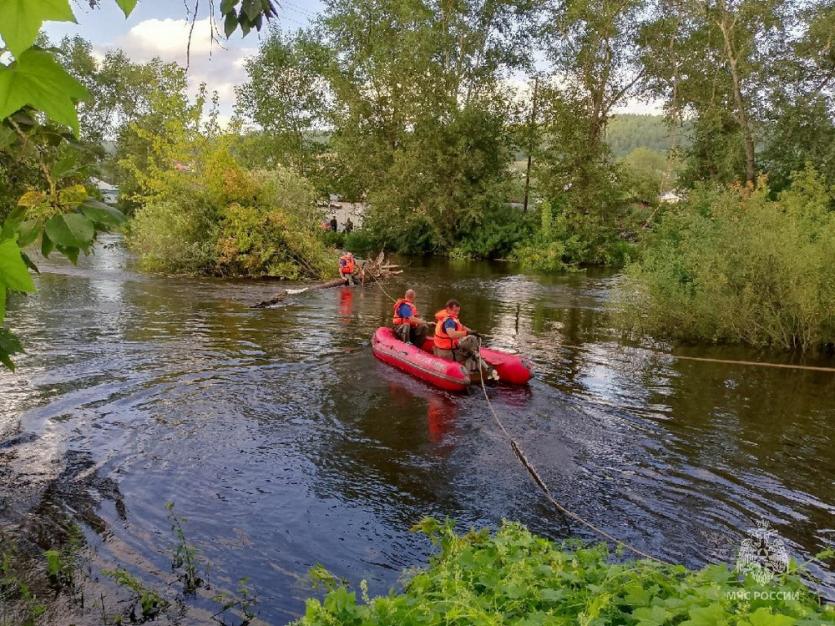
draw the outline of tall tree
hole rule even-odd
[[[742,178],[752,185],[756,183],[757,169],[756,149],[763,112],[763,99],[770,69],[782,51],[782,43],[787,37],[784,0],[662,0],[656,5],[654,18],[642,32],[643,62],[649,85],[655,95],[666,99],[668,112],[679,121],[684,116],[696,118],[689,167],[691,178],[712,178],[722,180]]]
[[[320,25],[321,37],[333,54],[324,71],[334,96],[328,119],[333,129],[332,148],[345,175],[340,188],[353,196],[367,195],[373,199],[374,215],[404,224],[411,223],[436,245],[445,245],[484,214],[488,193],[505,177],[510,154],[506,148],[509,122],[513,109],[502,75],[527,63],[527,42],[533,7],[528,0],[332,0],[328,5]],[[461,185],[455,193],[449,193],[450,180]],[[471,167],[483,156],[484,168]],[[468,149],[472,148],[472,161],[467,162]]]
[[[629,98],[639,95],[641,90],[641,73],[635,40],[641,23],[644,0],[554,0],[545,5],[545,23],[542,40],[550,65],[550,76],[541,92],[541,153],[538,158],[537,175],[541,189],[554,205],[583,215],[593,214],[608,221],[621,203],[616,168],[605,141],[605,133],[614,108]]]
[[[321,71],[328,54],[310,34],[303,31],[288,35],[277,29],[271,29],[261,45],[257,55],[246,60],[245,67],[248,78],[247,82],[236,88],[236,115],[244,121],[256,125],[264,134],[274,156],[275,162],[291,164],[303,175],[310,176],[323,143],[320,139],[324,128],[324,119],[328,88]]]

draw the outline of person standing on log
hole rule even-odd
[[[442,310],[438,311],[435,316],[436,323],[434,337],[434,355],[449,360],[453,360],[463,364],[470,373],[477,372],[479,368],[479,341],[480,335],[464,326],[458,319],[461,308],[460,302],[451,298]]]
[[[405,293],[403,298],[398,299],[394,304],[392,321],[395,334],[400,340],[406,343],[411,343],[421,348],[428,335],[429,328],[426,322],[420,318],[416,305],[414,303],[416,295],[414,289],[408,289]]]
[[[339,258],[339,267],[340,277],[344,280],[346,285],[357,284],[356,278],[354,275],[356,264],[355,260],[351,252],[347,252]]]

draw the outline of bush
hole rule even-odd
[[[694,189],[687,202],[664,215],[647,241],[641,260],[627,267],[627,278],[617,301],[616,317],[624,329],[686,340],[750,344],[754,346],[807,350],[835,343],[835,286],[830,275],[835,263],[835,213],[828,210],[834,192],[812,168],[794,174],[791,187],[771,201],[764,180],[755,192],[741,187]]]
[[[270,170],[246,170],[237,163],[225,147],[221,146],[198,156],[193,171],[166,171],[155,182],[153,195],[147,196],[131,224],[128,241],[131,247],[139,253],[141,264],[148,269],[160,271],[245,276],[268,276],[294,279],[323,277],[332,270],[334,260],[320,237],[321,216],[315,205],[315,192],[307,180],[280,166]]]
[[[752,626],[835,623],[835,614],[830,607],[820,608],[817,598],[803,585],[796,568],[766,589],[757,586],[750,576],[742,583],[725,565],[710,565],[698,571],[646,561],[610,562],[607,546],[583,547],[573,543],[561,546],[533,535],[519,524],[505,522],[492,538],[485,530],[457,536],[448,525],[425,519],[420,526],[440,549],[427,570],[415,574],[405,585],[403,593],[369,599],[363,585],[364,602],[358,605],[356,595],[343,586],[333,586],[335,580],[319,570],[318,577],[333,585],[323,601],[308,599],[305,615],[296,626],[399,626],[484,625],[541,626],[562,624],[659,626],[666,624]],[[765,600],[744,592],[764,591]]]
[[[493,259],[507,257],[519,242],[529,239],[533,233],[535,217],[529,213],[524,213],[519,209],[507,206],[500,206],[489,211],[480,223],[472,227],[450,251],[451,256],[461,258]]]
[[[190,203],[187,197],[182,202],[166,199],[150,200],[137,210],[129,226],[127,237],[128,244],[139,256],[141,267],[146,270],[179,273],[208,273],[213,266],[215,240],[217,229],[215,212],[211,208],[196,202]]]
[[[625,218],[610,225],[600,215],[561,211],[555,214],[549,203],[543,202],[539,209],[540,226],[532,238],[517,245],[513,251],[513,257],[525,269],[541,272],[552,272],[565,271],[581,265],[596,265],[623,266],[634,254],[634,244],[624,237],[633,237],[636,220],[631,214],[625,212]],[[622,225],[628,223],[629,227]]]

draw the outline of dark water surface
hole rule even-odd
[[[368,342],[373,329],[389,320],[391,304],[378,288],[325,290],[294,296],[273,310],[247,308],[279,288],[279,284],[154,277],[133,272],[122,248],[110,245],[74,267],[44,261],[37,294],[11,304],[10,325],[24,337],[28,353],[18,359],[18,374],[0,373],[0,527],[11,527],[51,506],[82,520],[92,553],[103,566],[123,565],[151,582],[170,575],[171,536],[164,503],[174,501],[190,539],[211,564],[215,587],[234,587],[237,578],[249,575],[264,621],[279,624],[299,615],[310,592],[304,573],[317,562],[354,583],[367,578],[373,595],[394,586],[403,568],[425,563],[429,543],[408,529],[425,515],[454,517],[464,526],[496,525],[503,518],[519,520],[546,536],[561,537],[564,531],[497,432],[481,395],[444,394],[374,360]],[[404,279],[385,283],[393,295],[413,285],[421,312],[431,314],[450,296],[463,302],[462,321],[488,335],[494,345],[521,350],[532,358],[538,374],[528,389],[491,388],[490,398],[560,501],[609,532],[657,556],[694,566],[732,559],[746,530],[764,518],[778,530],[792,554],[802,559],[833,543],[835,500],[835,374],[678,360],[664,346],[655,351],[623,346],[608,328],[602,311],[617,277],[580,274],[545,278],[509,273],[509,267],[482,263],[412,261]],[[675,353],[724,358],[763,358],[746,351],[679,349]],[[833,574],[817,569],[832,596]]]

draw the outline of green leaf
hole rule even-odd
[[[261,13],[261,8],[260,3],[255,0],[243,0],[242,10],[246,15],[250,23],[253,23],[256,19]]]
[[[24,248],[34,242],[41,231],[41,227],[37,220],[28,220],[21,224],[18,229],[18,243],[19,247]]]
[[[15,368],[14,365],[10,358],[10,355],[23,352],[23,350],[19,340],[14,334],[4,328],[0,328],[0,362],[13,372]]]
[[[76,21],[68,0],[0,0],[0,33],[7,47],[15,57],[19,58],[24,51],[32,46],[44,21]]]
[[[125,15],[125,17],[129,17],[132,12],[137,4],[137,0],[116,0],[117,4],[121,8]]]
[[[48,52],[38,49],[28,49],[9,67],[0,67],[0,119],[5,118],[27,105],[31,106],[45,113],[56,122],[70,126],[78,136],[78,120],[74,101],[85,99],[89,96],[87,90],[74,78],[65,71]]]
[[[239,0],[222,0],[220,7],[220,14],[226,15],[234,10],[235,6],[238,4]]]
[[[126,218],[122,212],[108,205],[98,201],[90,199],[81,205],[80,209],[83,214],[93,222],[104,227],[118,226],[126,222]]]
[[[7,291],[5,285],[0,284],[0,325],[1,327],[4,319],[5,319],[6,303],[6,299]]]
[[[92,222],[84,215],[77,213],[69,213],[54,216],[46,223],[45,230],[51,240],[63,248],[87,248],[92,241],[95,234],[95,229]]]
[[[75,147],[68,147],[61,150],[60,158],[51,166],[51,173],[54,179],[60,180],[69,176],[77,172],[80,168],[79,159],[80,153]],[[69,144],[65,144],[67,147]]]
[[[796,623],[797,619],[781,614],[772,614],[771,608],[761,607],[751,614],[746,622],[743,622],[744,626],[792,626]]]
[[[238,18],[238,22],[240,26],[242,34],[245,38],[251,30],[251,26],[250,22],[248,18],[242,10]]]
[[[227,13],[224,22],[224,29],[226,37],[228,38],[234,33],[237,28],[238,24],[237,16],[234,10]]]
[[[41,253],[44,257],[48,257],[51,252],[53,251],[55,246],[53,241],[49,237],[45,231],[42,235],[41,248]]]
[[[681,623],[681,626],[715,626],[723,622],[724,611],[720,604],[715,604],[705,607],[694,607],[689,610],[689,619]]]
[[[654,606],[648,608],[644,607],[633,610],[632,616],[638,620],[638,626],[660,626],[666,623],[672,615],[669,611],[659,606]]]
[[[69,259],[73,264],[77,264],[79,253],[79,249],[75,247],[66,247],[58,245],[56,246],[58,251]]]
[[[19,248],[16,241],[12,239],[8,239],[0,243],[0,283],[4,284],[8,289],[23,292],[31,292],[35,290],[34,284],[23,259]]]

